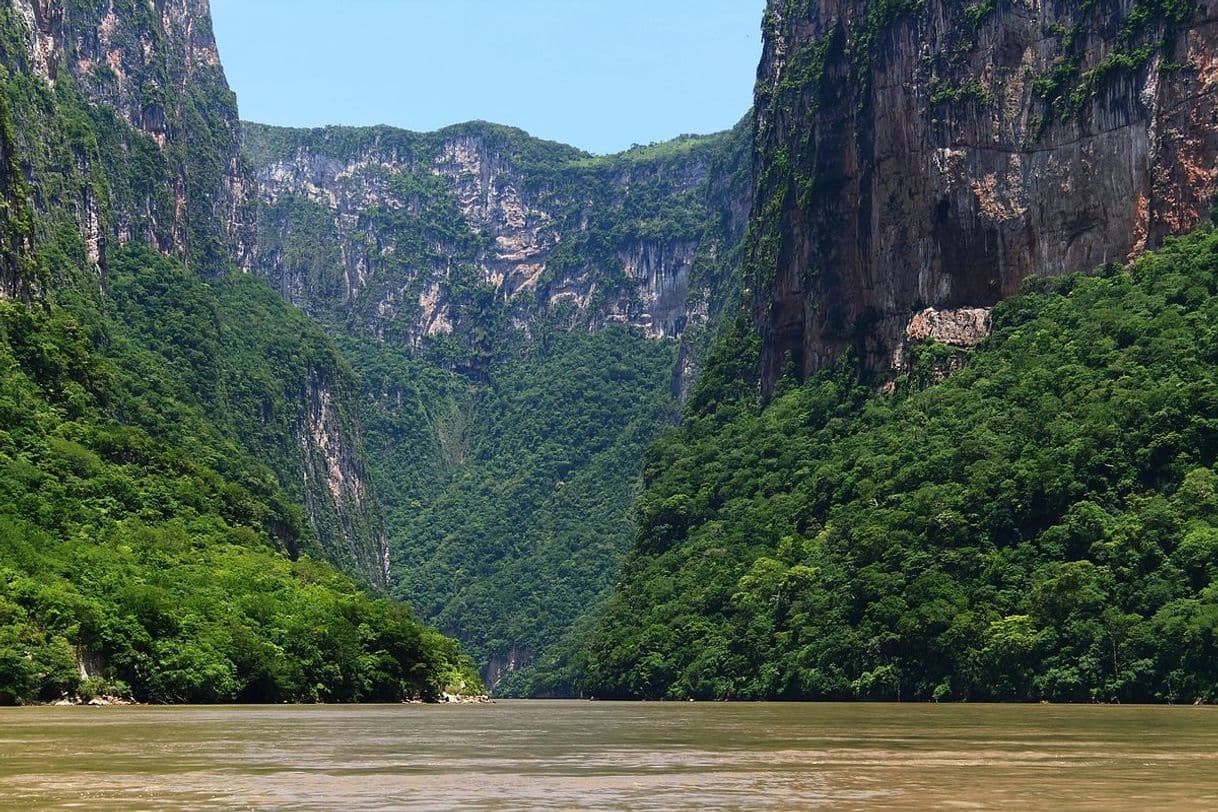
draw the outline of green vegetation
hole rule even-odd
[[[1144,68],[1155,54],[1160,53],[1170,60],[1172,54],[1174,28],[1189,21],[1197,12],[1197,0],[1138,0],[1123,18],[1117,10],[1101,10],[1101,6],[1112,5],[1101,0],[1088,0],[1082,4],[1080,20],[1072,26],[1053,31],[1061,40],[1061,52],[1051,71],[1034,79],[1033,90],[1046,106],[1045,127],[1055,117],[1065,120],[1075,116],[1105,88],[1110,87],[1116,78],[1132,74]],[[1116,44],[1097,64],[1083,72],[1083,50],[1091,34],[1105,31]]]
[[[973,28],[977,28],[988,18],[992,15],[996,8],[996,0],[979,0],[965,7],[964,12],[965,17]]]
[[[643,451],[676,416],[671,381],[676,342],[652,340],[616,327],[592,334],[558,332],[547,348],[495,369],[487,385],[477,385],[419,362],[402,359],[382,346],[344,344],[376,398],[364,422],[367,446],[389,511],[395,579],[393,591],[446,632],[460,638],[483,666],[514,651],[524,664],[549,648],[613,585],[617,563],[627,550],[632,531],[629,508],[638,492]],[[527,675],[519,675],[499,692],[531,693]]]
[[[260,249],[274,264],[259,269],[325,325],[361,381],[364,405],[359,421],[392,549],[393,594],[410,602],[424,618],[465,642],[481,667],[539,662],[495,687],[499,694],[571,694],[570,653],[578,647],[567,634],[603,600],[634,534],[629,508],[638,491],[643,450],[677,414],[676,364],[699,364],[712,336],[720,306],[735,290],[743,212],[733,210],[732,201],[748,201],[751,123],[747,118],[733,132],[637,147],[619,155],[597,157],[479,121],[426,135],[385,128],[292,131],[249,124],[245,151],[260,168],[304,154],[319,162],[359,164],[361,175],[340,183],[368,184],[393,200],[358,210],[358,226],[346,231],[332,209],[299,195],[283,194],[259,212]],[[507,169],[498,186],[519,189],[531,205],[549,213],[557,244],[547,255],[539,285],[510,298],[487,280],[483,268],[495,242],[464,219],[456,180],[433,173],[455,143]],[[608,309],[639,310],[636,280],[625,277],[625,256],[643,248],[694,253],[689,284],[712,317],[710,325],[687,325],[683,340],[653,340],[621,326],[606,326]],[[436,293],[452,333],[418,337],[420,295]],[[588,292],[587,310],[548,297],[551,289]],[[348,296],[352,257],[368,257],[363,285]]]
[[[687,422],[651,448],[645,465],[646,491],[638,503],[639,534],[617,592],[581,655],[585,690],[598,697],[699,698],[831,698],[1193,702],[1218,700],[1218,257],[1218,231],[1206,228],[1142,258],[1128,269],[1109,267],[1100,275],[1036,282],[994,310],[995,332],[962,372],[927,388],[911,376],[889,397],[859,384],[847,370],[785,385],[768,407],[760,408],[745,373],[757,344],[743,324],[729,334],[692,397]]]
[[[286,305],[263,281],[238,273],[205,282],[178,263],[137,244],[115,252],[109,259],[109,311],[141,346],[156,354],[137,384],[149,401],[132,408],[128,417],[175,441],[188,442],[198,429],[183,419],[181,401],[193,401],[222,436],[234,438],[253,456],[274,471],[285,498],[298,505],[309,504],[310,551],[375,584],[380,581],[379,546],[380,519],[369,506],[361,516],[356,505],[338,506],[307,462],[300,434],[308,412],[322,389],[329,393],[340,423],[355,438],[357,417],[347,403],[356,401],[357,380],[327,338],[306,316]],[[152,394],[146,390],[168,372],[188,391]]]
[[[0,303],[0,561],[0,703],[46,700],[81,691],[119,693],[154,702],[394,700],[478,685],[455,643],[424,627],[404,607],[370,595],[349,578],[306,556],[292,562],[282,553],[307,534],[301,510],[285,500],[272,473],[214,430],[183,382],[167,371],[163,358],[137,345],[123,328],[102,319],[88,324],[57,310],[49,314],[20,304]],[[84,678],[77,657],[99,669]],[[191,351],[188,341],[174,350]]]
[[[356,391],[354,380],[319,328],[284,306],[264,284],[229,274],[228,226],[243,234],[245,214],[225,189],[234,151],[235,105],[221,75],[209,67],[183,76],[184,65],[169,53],[186,45],[173,39],[184,32],[160,32],[160,15],[127,5],[119,12],[113,34],[121,45],[128,82],[121,93],[94,71],[79,77],[64,68],[51,88],[28,63],[21,16],[15,8],[0,8],[0,125],[8,168],[0,167],[0,196],[7,189],[11,228],[0,257],[0,283],[27,301],[56,302],[88,322],[112,316],[122,320],[135,339],[161,357],[223,434],[239,439],[245,448],[271,466],[291,502],[308,503],[311,531],[326,554],[374,583],[379,582],[380,530],[374,508],[336,504],[321,477],[322,467],[300,448],[301,428],[322,388],[331,396],[333,423],[355,436],[349,403]],[[142,94],[150,94],[157,110],[171,102],[164,146],[128,125],[121,115]],[[176,429],[171,398],[162,396],[134,417],[159,431]],[[84,4],[64,24],[93,31],[97,9]],[[173,119],[179,115],[190,118],[189,138]],[[91,104],[86,91],[99,94],[108,104]],[[153,366],[146,378],[154,379],[164,371]]]
[[[977,80],[969,80],[958,86],[954,86],[937,79],[932,79],[929,86],[930,100],[931,104],[959,104],[966,101],[979,105],[985,105],[993,102],[993,93]]]
[[[112,67],[77,76],[61,65],[52,88],[28,64],[22,20],[15,7],[0,8],[0,311],[0,705],[113,692],[152,702],[397,700],[479,688],[479,679],[455,642],[424,626],[409,612],[320,560],[328,557],[373,580],[379,570],[378,515],[329,502],[316,448],[304,444],[310,417],[325,408],[328,433],[344,436],[356,457],[351,408],[357,380],[321,331],[256,278],[230,272],[230,226],[240,230],[242,214],[226,187],[234,156],[235,103],[216,67],[195,64],[187,77],[180,31],[163,32],[152,5],[120,3],[111,33],[129,81],[119,88]],[[62,39],[72,41],[72,25],[94,32],[98,5],[72,3]],[[124,123],[132,109],[165,138],[163,146]],[[100,96],[114,109],[87,102]]]

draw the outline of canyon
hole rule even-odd
[[[749,212],[749,125],[747,119],[730,133],[689,137],[599,157],[497,125],[477,121],[432,133],[413,133],[384,127],[293,130],[245,124],[243,147],[256,180],[258,233],[252,271],[330,331],[363,381],[362,416],[372,483],[386,517],[391,591],[469,647],[493,687],[508,691],[507,678],[517,680],[599,604],[631,539],[628,516],[646,444],[672,422],[718,327],[740,293],[734,273]]]
[[[241,121],[221,63],[206,0],[13,0],[0,10],[0,370],[12,432],[0,432],[6,514],[20,529],[2,537],[21,588],[0,578],[0,606],[24,636],[6,649],[22,682],[0,686],[5,702],[116,681],[159,701],[405,699],[484,681],[504,694],[668,698],[953,698],[1175,701],[1216,696],[1204,645],[1180,630],[1205,627],[1214,539],[1209,307],[1214,291],[1209,224],[1218,181],[1218,12],[1201,0],[768,0],[754,108],[734,129],[598,155],[482,121],[424,134],[386,127],[291,129]],[[96,554],[111,574],[53,581],[54,601],[30,590]],[[193,554],[211,556],[224,599],[202,588]],[[313,602],[331,613],[306,628],[292,625]],[[242,563],[255,560],[281,590],[263,589]],[[32,558],[26,535],[63,559]],[[402,676],[428,656],[425,679]]]

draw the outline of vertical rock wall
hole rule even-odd
[[[228,86],[215,42],[207,0],[165,0],[128,2],[101,0],[68,3],[54,0],[9,0],[23,22],[25,69],[57,92],[64,83],[91,105],[110,111],[134,132],[98,146],[114,187],[106,212],[97,200],[85,200],[79,217],[94,260],[103,263],[105,239],[144,240],[209,276],[223,272],[230,263],[246,268],[254,235],[247,169],[239,153],[239,120],[235,97]],[[150,140],[157,149],[149,151],[142,139]],[[5,54],[7,65],[17,55]],[[80,167],[86,176],[93,167]]]
[[[114,245],[142,241],[208,279],[250,266],[255,241],[253,187],[248,166],[240,151],[240,124],[235,97],[228,86],[215,42],[208,0],[10,0],[0,7],[0,191],[0,297],[55,298],[56,286],[73,286],[80,280],[59,275],[75,265],[88,265],[98,289],[106,286],[107,251]],[[336,388],[324,382],[344,377],[336,352],[312,354],[306,380],[275,381],[285,393],[300,393],[292,405],[299,413],[299,431],[267,442],[253,431],[259,415],[233,413],[228,430],[258,453],[279,460],[277,474],[287,490],[304,503],[321,544],[338,563],[384,586],[387,545],[379,520],[380,507],[363,475],[362,447],[350,387]],[[41,249],[48,248],[63,268],[50,267]],[[242,324],[235,332],[258,330],[256,325]]]
[[[756,321],[763,335],[763,388],[768,392],[790,362],[805,375],[855,349],[865,370],[884,372],[916,312],[988,306],[1016,291],[1027,276],[1088,270],[1109,262],[1122,262],[1209,217],[1218,164],[1218,4],[1188,0],[980,0],[771,0],[765,19],[765,47],[756,94],[755,217],[747,258]]]

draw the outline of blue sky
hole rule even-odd
[[[601,154],[685,134],[729,129],[748,109],[761,48],[760,25],[765,0],[342,0],[211,0],[216,32],[227,73],[247,120],[290,126],[388,124],[426,131],[476,118],[520,127],[540,137],[561,141]]]

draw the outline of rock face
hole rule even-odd
[[[389,578],[389,548],[380,513],[380,506],[370,483],[363,456],[363,444],[355,418],[347,404],[354,397],[344,392],[336,393],[322,375],[312,373],[307,383],[307,407],[302,414],[297,441],[304,454],[305,506],[331,557],[348,571],[360,573],[371,585],[386,586]],[[327,520],[334,520],[338,525],[328,530],[323,529]]]
[[[896,371],[906,371],[909,366],[907,351],[910,344],[931,341],[962,349],[974,348],[990,335],[992,328],[991,308],[962,308],[954,310],[939,310],[927,308],[912,317],[892,356],[890,367]]]
[[[958,347],[974,347],[987,337],[992,329],[990,308],[965,308],[943,311],[929,308],[915,315],[906,329],[906,338],[913,342],[931,340]]]
[[[499,685],[507,675],[528,666],[535,659],[532,653],[513,646],[508,652],[490,657],[484,676],[487,685],[494,687]]]
[[[824,367],[853,347],[866,371],[884,373],[919,311],[986,307],[1015,292],[1027,276],[1083,271],[1131,257],[1209,216],[1218,161],[1218,5],[1190,0],[1105,0],[1091,4],[1058,0],[895,0],[883,3],[860,0],[771,0],[765,19],[765,46],[756,97],[755,220],[746,255],[756,321],[763,337],[763,389],[768,392],[790,358],[806,374]]]
[[[252,210],[249,206],[247,172],[240,158],[236,99],[227,85],[212,30],[208,0],[163,0],[129,3],[111,0],[66,3],[55,0],[12,0],[13,8],[23,20],[24,54],[4,53],[5,65],[19,65],[54,89],[62,85],[99,108],[109,111],[132,129],[130,133],[116,134],[116,143],[101,144],[97,156],[77,155],[84,175],[94,171],[90,158],[105,164],[112,178],[123,177],[126,183],[116,184],[108,204],[85,198],[78,215],[93,261],[103,264],[106,240],[144,240],[206,274],[220,273],[232,262],[244,267],[253,237]]]
[[[54,301],[60,289],[81,286],[80,269],[88,266],[94,295],[106,289],[108,257],[122,243],[145,243],[209,279],[249,265],[255,237],[253,185],[240,148],[240,120],[218,56],[207,0],[13,0],[0,6],[0,214],[0,296]],[[268,439],[258,433],[264,415],[236,413],[227,429],[253,451],[273,463],[284,489],[307,507],[313,529],[326,552],[347,569],[384,586],[387,549],[376,500],[364,476],[360,435],[352,406],[353,386],[337,387],[327,382],[349,376],[317,328],[309,326],[323,349],[309,353],[309,369],[300,379],[258,382],[283,393],[296,411],[295,431]],[[49,264],[37,255],[49,246],[64,260]],[[252,326],[241,325],[235,332],[247,338]],[[287,317],[285,307],[272,315]]]
[[[331,323],[355,322],[374,335],[420,347],[448,337],[460,340],[501,310],[510,324],[532,335],[546,319],[566,328],[622,323],[639,327],[653,337],[681,336],[690,324],[703,324],[726,280],[707,269],[741,240],[749,206],[747,183],[728,189],[721,178],[744,165],[748,129],[706,138],[692,138],[599,159],[569,147],[536,140],[516,130],[474,122],[427,135],[389,129],[294,131],[246,124],[246,150],[256,168],[261,207],[256,267],[288,300]]]

